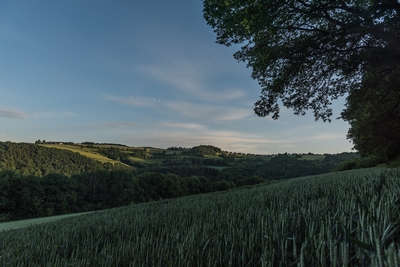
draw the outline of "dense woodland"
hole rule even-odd
[[[68,176],[79,173],[93,171],[104,168],[113,168],[113,166],[108,165],[104,165],[97,161],[74,152],[52,148],[48,148],[38,145],[25,143],[0,142],[0,169],[16,170],[19,173],[23,175],[34,175],[40,177],[52,173],[60,173]]]
[[[334,155],[315,155],[310,153],[306,155],[281,154],[272,156],[230,153],[213,146],[199,146],[188,149],[151,150],[151,148],[134,148],[110,145],[88,144],[96,152],[122,163],[121,164],[101,163],[75,152],[54,148],[50,148],[37,144],[0,142],[0,221],[55,215],[77,212],[104,209],[144,202],[223,190],[246,185],[251,185],[289,178],[330,172],[341,163],[356,157],[356,153],[345,153]]]

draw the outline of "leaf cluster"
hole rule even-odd
[[[270,115],[275,119],[279,118],[280,102],[287,108],[292,108],[297,115],[304,115],[307,110],[312,109],[316,119],[329,120],[332,115],[331,104],[333,100],[361,87],[361,80],[368,71],[366,66],[371,63],[381,65],[388,61],[399,62],[400,57],[399,42],[400,16],[400,2],[393,0],[354,0],[346,1],[340,0],[318,1],[290,0],[265,0],[261,1],[245,0],[203,0],[204,18],[217,35],[217,43],[227,46],[241,44],[241,49],[233,55],[237,60],[247,62],[247,66],[252,68],[252,77],[257,80],[262,88],[260,99],[255,104],[255,113],[262,117]]]

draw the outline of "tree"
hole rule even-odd
[[[273,120],[279,118],[280,104],[294,110],[295,115],[304,115],[307,110],[312,109],[316,120],[330,121],[332,114],[330,106],[332,101],[347,94],[347,108],[341,117],[350,122],[351,128],[348,137],[353,139],[356,148],[362,152],[364,143],[359,140],[372,139],[361,134],[365,129],[374,139],[379,139],[380,133],[370,130],[382,126],[378,121],[379,116],[385,120],[384,127],[398,126],[399,86],[400,71],[397,66],[400,59],[400,3],[395,0],[320,0],[316,1],[298,0],[244,0],[240,1],[228,0],[203,0],[204,17],[217,35],[217,43],[227,45],[242,44],[241,49],[233,55],[237,60],[247,62],[247,66],[252,68],[252,78],[257,79],[262,89],[260,98],[255,104],[254,112],[261,117],[272,115]],[[378,116],[371,117],[367,113],[379,107],[377,99],[383,101],[380,105],[382,109]],[[390,135],[387,139],[400,139],[398,128],[395,128],[396,136]],[[362,107],[355,102],[360,98],[366,106]],[[368,118],[365,124],[360,122]]]
[[[387,61],[398,62],[400,58],[399,21],[400,4],[395,0],[355,0],[345,1],[341,0],[321,1],[287,0],[267,0],[261,1],[245,0],[241,1],[227,0],[203,0],[204,10],[204,17],[217,35],[217,43],[229,46],[233,44],[245,44],[233,56],[240,61],[247,61],[248,67],[252,67],[252,77],[258,80],[262,88],[261,99],[255,103],[255,112],[260,116],[272,115],[275,120],[279,117],[279,99],[287,108],[293,108],[296,114],[304,114],[306,110],[312,109],[316,119],[329,120],[333,110],[329,108],[331,101],[355,89],[360,89],[361,79],[367,71],[367,64],[373,62],[379,65]]]
[[[57,215],[74,212],[76,211],[77,194],[76,191],[77,184],[76,180],[73,180],[68,177],[61,174],[57,174],[48,174],[42,178],[42,184],[44,188],[44,201],[43,205],[46,210],[45,215],[49,216],[52,215]]]
[[[394,159],[399,154],[400,148],[400,89],[400,83],[399,79],[400,75],[400,68],[397,67],[392,69],[384,65],[380,71],[370,72],[370,74],[365,76],[363,82],[363,90],[355,90],[347,97],[347,109],[342,112],[342,117],[349,122],[351,127],[348,133],[348,138],[353,140],[354,146],[362,156],[371,157],[376,157],[380,162]]]

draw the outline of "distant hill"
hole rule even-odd
[[[37,144],[4,142],[0,142],[0,170],[15,170],[23,175],[35,175],[41,177],[50,173],[56,173],[63,174],[68,176],[84,172],[93,171],[100,169],[113,167],[112,164],[105,165],[98,161],[83,155],[70,151],[46,147]]]
[[[260,155],[226,152],[217,147],[202,145],[191,148],[161,149],[146,147],[132,147],[110,144],[79,144],[58,142],[58,144],[39,144],[0,142],[0,221],[53,215],[109,208],[149,201],[225,190],[237,187],[266,183],[297,177],[331,172],[339,164],[358,156],[354,153],[328,154],[294,154]]]
[[[44,144],[40,146],[42,146],[50,148],[60,149],[78,153],[84,156],[94,160],[102,163],[121,164],[121,162],[119,161],[101,154],[101,148],[96,147],[92,146],[91,145],[87,146],[82,145],[82,146],[70,144]],[[108,144],[103,146],[100,147],[102,147],[109,148]]]
[[[214,146],[208,145],[199,145],[201,146],[196,146],[187,151],[183,152],[183,154],[197,156],[201,156],[199,157],[206,156],[217,156],[221,154],[222,152],[223,151],[219,148]]]
[[[223,151],[219,148],[211,145],[201,145],[190,148],[173,147],[167,149],[144,147],[131,147],[119,144],[85,142],[76,144],[71,142],[41,142],[37,141],[36,144],[4,142],[0,142],[0,170],[15,170],[24,175],[35,175],[41,177],[51,173],[60,173],[68,176],[84,172],[89,172],[101,169],[119,169],[136,170],[140,169],[140,173],[150,172],[171,173],[185,177],[193,175],[206,177],[213,181],[231,181],[238,185],[242,185],[246,179],[257,177],[263,179],[274,180],[330,172],[340,164],[358,156],[356,153],[324,154],[296,154],[258,155]]]

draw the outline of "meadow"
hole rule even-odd
[[[400,169],[365,169],[360,170],[291,179],[277,183],[238,188],[226,191],[133,205],[0,232],[0,266],[383,266],[400,266]]]
[[[54,148],[67,150],[69,151],[78,153],[89,158],[93,159],[102,163],[109,163],[114,164],[118,163],[121,164],[121,162],[113,160],[102,155],[98,153],[97,154],[97,149],[93,149],[85,147],[82,147],[74,145],[68,145],[48,144],[41,145],[50,148]]]

